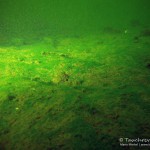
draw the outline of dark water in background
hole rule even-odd
[[[48,36],[53,36],[61,34],[65,36],[78,35],[85,33],[95,33],[101,30],[105,27],[112,27],[116,28],[125,29],[130,28],[131,23],[133,22],[132,27],[137,25],[141,25],[146,28],[148,28],[150,24],[150,0],[0,0],[0,40],[5,40],[16,37],[21,38],[32,38]]]

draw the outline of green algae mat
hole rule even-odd
[[[149,115],[150,99],[150,30],[139,31],[125,30],[118,30],[110,28],[106,28],[101,33],[97,34],[67,37],[60,36],[54,37],[47,36],[36,42],[31,43],[23,39],[15,38],[11,40],[10,45],[2,45],[0,48],[0,150],[113,150],[125,149],[120,143],[119,139],[132,138],[130,139],[141,138],[149,138],[150,132],[150,120]],[[131,150],[138,147],[130,147]],[[142,147],[147,149],[149,147]]]

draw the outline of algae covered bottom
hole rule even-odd
[[[43,38],[40,42],[29,45],[6,46],[0,47],[0,77],[0,96],[0,145],[1,149],[53,149],[73,149],[77,150],[88,149],[92,150],[97,149],[121,149],[118,139],[121,137],[127,137],[134,138],[141,137],[148,138],[149,134],[149,125],[150,121],[149,116],[150,84],[150,67],[149,69],[150,59],[149,42],[150,36],[140,36],[137,42],[138,32],[133,32],[124,33],[124,31],[113,33],[105,29],[101,34],[67,38],[61,36],[56,38],[47,37]]]

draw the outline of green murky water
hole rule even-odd
[[[126,138],[135,139],[139,138],[144,139],[149,139],[150,131],[150,53],[150,0],[0,0],[0,150],[121,150],[125,148],[120,143],[129,144]],[[128,145],[126,148],[133,150],[139,147]],[[142,148],[147,149],[148,145]],[[143,144],[136,142],[134,144]],[[145,144],[150,144],[146,141]]]
[[[58,0],[29,0],[31,1],[25,0],[21,1],[17,0],[1,0],[0,5],[0,37],[6,36],[10,38],[17,37],[22,38],[26,37],[35,38],[41,38],[41,37],[51,35],[55,36],[61,34],[65,36],[70,36],[75,35],[75,36],[83,34],[94,33],[100,32],[103,28],[108,27],[112,27],[126,30],[132,27],[134,28],[140,25],[144,27],[149,26],[150,10],[150,4],[149,0],[126,0],[128,1],[120,0],[85,0],[62,0],[64,1]]]

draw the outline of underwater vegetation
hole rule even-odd
[[[126,31],[112,27],[105,27],[100,33],[96,34],[67,37],[60,36],[54,37],[45,37],[37,42],[30,43],[26,40],[17,38],[11,40],[10,44],[5,44],[0,47],[0,135],[0,149],[3,150],[93,150],[119,150],[124,148],[120,146],[119,138],[123,137],[134,138],[149,138],[150,132],[149,104],[150,100],[150,35],[150,29],[130,30]],[[132,25],[139,25],[139,22],[133,21]]]

